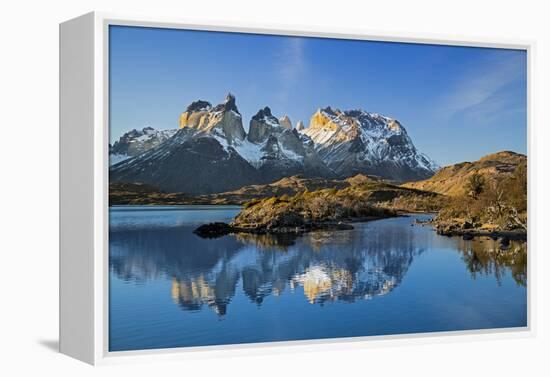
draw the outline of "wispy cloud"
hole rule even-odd
[[[468,119],[481,123],[493,121],[502,116],[519,110],[524,104],[524,96],[517,89],[517,84],[525,80],[525,56],[519,53],[505,54],[501,53],[491,57],[480,66],[475,66],[458,79],[457,84],[447,98],[444,99],[441,109],[444,116],[448,119],[459,117]]]
[[[276,71],[279,78],[280,85],[277,97],[282,104],[286,104],[290,97],[292,90],[294,90],[299,80],[306,70],[305,47],[305,42],[304,38],[296,37],[290,37],[284,39],[281,49],[276,52],[275,57]]]

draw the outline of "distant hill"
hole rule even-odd
[[[428,179],[420,181],[405,183],[401,187],[413,188],[451,196],[458,196],[464,194],[464,187],[469,177],[475,173],[482,175],[487,183],[510,176],[520,164],[526,163],[527,159],[525,155],[509,151],[504,151],[487,155],[474,162],[464,162],[444,167],[437,171],[435,175]]]
[[[344,180],[340,180],[319,178],[309,178],[299,175],[287,177],[268,184],[258,185],[249,185],[236,190],[222,193],[209,195],[210,200],[215,203],[236,203],[241,204],[253,199],[262,198],[267,198],[275,196],[292,195],[305,191],[313,191],[328,188],[344,188],[349,186],[350,184]]]
[[[316,178],[308,178],[301,176],[295,176],[287,177],[271,183],[262,185],[249,185],[236,190],[220,193],[194,196],[179,192],[168,193],[149,185],[120,183],[114,182],[110,184],[109,197],[111,205],[162,205],[205,204],[228,204],[241,205],[256,200],[275,197],[290,196],[322,190],[341,190],[346,189],[372,204],[381,203],[396,209],[425,210],[432,210],[439,206],[441,197],[437,194],[415,189],[401,187],[389,183],[377,177],[359,174],[344,180]]]
[[[334,180],[319,178],[309,178],[299,175],[286,177],[272,183],[244,186],[236,190],[214,194],[190,195],[179,192],[163,192],[160,188],[145,184],[112,182],[109,188],[110,204],[114,205],[167,204],[232,204],[239,205],[253,199],[294,194],[305,191],[313,191],[328,188],[345,188],[351,184],[347,181],[360,179],[353,177],[346,180]]]

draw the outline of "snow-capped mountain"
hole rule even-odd
[[[269,107],[265,107],[257,112],[252,118],[250,122],[249,132],[244,143],[238,144],[234,146],[237,152],[259,170],[263,179],[268,182],[292,175],[301,174],[307,177],[329,177],[334,176],[332,172],[317,155],[313,143],[310,138],[292,129],[290,121],[287,116],[278,119],[273,116]]]
[[[179,191],[191,193],[210,193],[233,190],[249,184],[260,184],[272,182],[291,175],[300,174],[310,177],[316,176],[332,177],[333,173],[318,156],[310,138],[280,124],[267,107],[259,111],[250,121],[250,130],[247,136],[242,124],[242,117],[237,108],[234,95],[228,94],[224,102],[214,107],[207,101],[195,101],[180,115],[180,128],[174,136],[166,141],[133,158],[112,166],[110,176],[112,181],[149,183],[167,191]]]
[[[237,188],[257,182],[257,170],[231,148],[224,148],[218,140],[207,133],[191,128],[183,128],[178,130],[174,136],[163,143],[135,157],[110,167],[110,182],[138,182],[150,184],[168,192],[182,192],[198,194],[221,192]]]
[[[315,149],[323,161],[339,176],[350,176],[360,173],[379,176],[396,181],[408,181],[422,179],[432,176],[438,168],[437,164],[424,154],[418,151],[404,128],[397,120],[374,113],[370,113],[363,110],[350,110],[346,111],[334,110],[328,107],[319,110],[312,116],[309,127],[301,130],[303,134],[309,136],[315,144]]]
[[[215,106],[204,100],[192,102],[180,116],[179,130],[159,131],[147,128],[141,131],[131,130],[111,147],[111,160],[123,155],[127,159],[111,166],[110,175],[112,182],[139,182],[153,185],[170,192],[185,192],[193,194],[203,194],[235,190],[246,185],[271,183],[285,177],[299,174],[309,178],[329,178],[353,176],[359,173],[379,176],[396,181],[415,180],[431,177],[437,168],[436,164],[425,155],[417,151],[403,126],[397,120],[360,110],[342,111],[327,108],[318,110],[313,116],[307,129],[300,120],[295,130],[288,116],[275,117],[269,107],[262,108],[251,118],[248,133],[244,129],[242,116],[237,107],[235,97],[228,93],[225,101]]]
[[[221,138],[230,145],[234,145],[243,141],[246,137],[246,133],[243,127],[242,117],[237,108],[235,97],[230,93],[228,93],[224,102],[214,107],[208,102],[200,100],[192,103],[187,107],[186,111],[180,115],[180,128],[190,128],[210,134],[213,136]]]
[[[141,130],[134,129],[121,136],[109,149],[109,154],[110,166],[138,155],[158,145],[170,138],[176,133],[177,129],[165,130],[156,130],[151,127],[146,127]]]

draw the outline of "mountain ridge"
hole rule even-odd
[[[113,145],[109,145],[109,164],[112,165],[136,156],[143,153],[167,140],[174,135],[177,130],[167,129],[169,130],[157,130],[152,127],[148,126],[141,130],[133,129],[123,134]]]
[[[439,167],[434,161],[416,149],[405,129],[397,120],[359,109],[343,111],[326,107],[315,112],[310,121],[310,126],[300,131],[312,139],[321,158],[340,176],[349,176],[360,173],[383,176],[394,181],[402,182],[408,180],[424,179],[434,174]]]
[[[300,120],[294,129],[287,114],[277,118],[267,105],[251,117],[248,133],[244,129],[242,116],[238,109],[235,96],[228,92],[224,101],[215,106],[204,100],[193,101],[179,117],[179,130],[170,130],[172,136],[137,155],[111,166],[110,179],[116,182],[140,182],[158,186],[167,191],[188,192],[192,194],[230,191],[249,184],[264,184],[297,174],[312,178],[344,178],[358,174],[376,175],[397,182],[430,177],[438,166],[425,155],[417,151],[403,126],[397,120],[361,110],[334,111],[329,107],[319,110],[313,115],[306,129]],[[206,178],[224,183],[208,181],[191,183]],[[190,163],[202,165],[195,168],[189,167]],[[205,173],[205,168],[216,174]]]

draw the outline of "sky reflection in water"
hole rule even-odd
[[[357,224],[352,231],[317,232],[298,237],[241,234],[214,239],[202,239],[191,232],[199,224],[214,221],[229,221],[239,210],[234,207],[205,207],[158,208],[112,208],[110,223],[110,350],[118,350],[319,338],[521,326],[526,326],[526,244],[512,243],[511,252],[499,253],[498,242],[488,239],[466,240],[438,236],[428,227],[412,226],[415,217],[426,218],[422,215]]]

